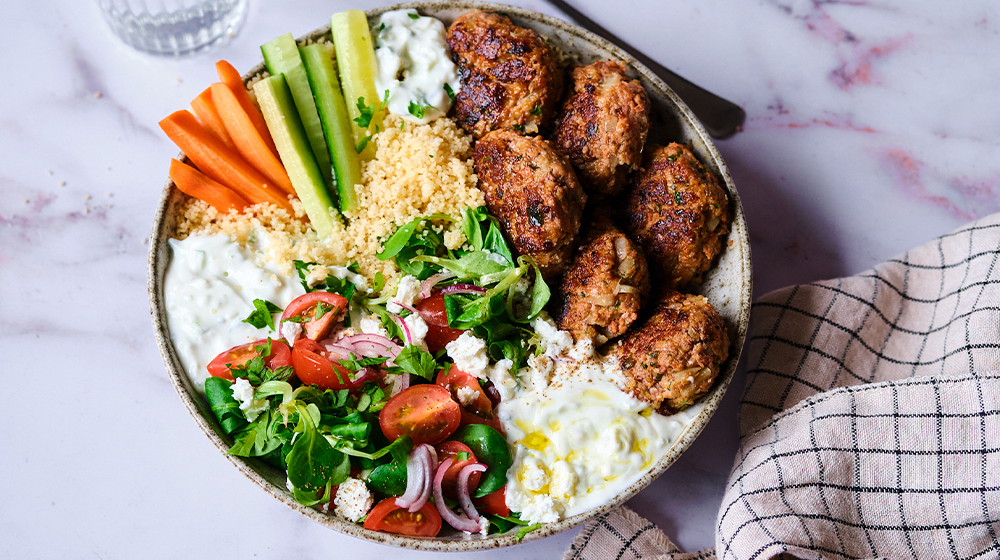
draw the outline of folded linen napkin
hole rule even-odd
[[[564,558],[746,559],[799,558],[1000,558],[1000,213],[973,223],[856,276],[780,289],[761,297],[753,306],[748,344],[747,386],[740,406],[740,445],[717,519],[716,549],[682,555],[657,528],[626,508],[599,517],[581,532]]]

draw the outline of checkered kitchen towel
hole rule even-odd
[[[790,558],[872,558],[965,559],[1000,558],[1000,218],[999,214],[980,220],[856,276],[787,288],[763,296],[754,304],[748,348],[748,380],[740,411],[741,443],[718,516],[715,550],[681,555],[656,528],[629,510],[604,515],[583,530],[565,558],[716,558],[723,560]]]

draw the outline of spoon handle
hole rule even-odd
[[[601,26],[562,0],[545,0],[565,13],[586,29],[617,45],[646,66],[680,96],[703,124],[710,135],[717,139],[727,138],[740,131],[746,115],[741,107],[702,88],[671,71],[612,34]]]

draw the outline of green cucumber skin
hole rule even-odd
[[[258,82],[254,86],[259,105],[290,179],[314,228],[322,240],[333,234],[335,208],[296,108],[293,97],[282,74],[278,73]]]
[[[333,165],[339,198],[341,212],[357,210],[358,205],[355,185],[361,184],[362,180],[360,161],[353,142],[353,130],[337,74],[334,68],[332,58],[332,46],[314,44],[299,48],[316,102]]]
[[[299,54],[298,46],[291,33],[277,37],[260,47],[267,68],[272,77],[283,73],[304,126],[321,172],[329,188],[333,193],[333,172],[320,119],[302,60]]]

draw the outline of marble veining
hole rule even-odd
[[[389,549],[332,532],[284,507],[239,474],[202,434],[181,405],[164,373],[148,317],[145,268],[149,229],[170,158],[178,152],[159,130],[156,121],[187,104],[215,78],[213,61],[224,57],[243,71],[260,61],[259,45],[284,32],[301,35],[326,23],[332,11],[379,6],[375,0],[252,1],[245,26],[233,40],[214,51],[181,60],[152,58],[129,50],[108,33],[93,1],[39,0],[9,4],[0,27],[0,55],[10,78],[0,100],[0,346],[8,427],[1,433],[0,556],[129,558],[224,557],[290,558],[378,557]],[[1000,210],[1000,103],[1000,5],[987,0],[947,4],[925,0],[768,0],[736,3],[724,0],[571,0],[577,8],[676,72],[744,106],[749,117],[742,133],[718,144],[742,198],[751,237],[757,294],[790,284],[856,273],[965,222]],[[736,411],[743,370],[700,439],[666,474],[629,502],[688,551],[713,545],[717,509],[736,448]],[[503,551],[476,553],[479,558],[555,558],[570,544],[576,530]],[[512,0],[525,8],[561,16],[542,0]],[[426,553],[392,550],[400,558],[426,557]]]

